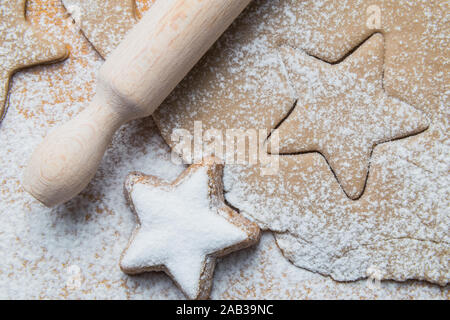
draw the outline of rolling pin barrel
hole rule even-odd
[[[34,197],[49,207],[68,201],[82,191],[92,179],[115,132],[122,124],[130,120],[151,115],[246,6],[252,0],[162,0],[155,3],[106,61],[99,71],[96,96],[88,107],[72,120],[50,133],[35,151],[25,172],[23,187]]]

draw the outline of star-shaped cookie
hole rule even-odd
[[[278,128],[280,140],[279,154],[291,154],[311,152],[320,152],[326,159],[346,194],[353,199],[359,198],[364,189],[368,173],[371,154],[375,145],[419,133],[427,129],[429,122],[422,112],[403,102],[386,94],[383,87],[383,66],[384,54],[383,35],[375,34],[341,62],[334,64],[329,64],[290,47],[281,47],[280,52],[298,99],[294,110]]]
[[[26,67],[41,64],[60,61],[68,57],[68,51],[64,45],[57,42],[44,33],[37,30],[28,23],[25,18],[25,10],[26,0],[2,0],[0,4],[1,19],[0,24],[0,119],[4,117],[8,89],[11,76],[17,71]]]
[[[222,182],[223,166],[210,161],[204,164],[191,166],[171,184],[152,176],[147,176],[140,173],[133,173],[128,176],[125,183],[125,194],[130,205],[138,220],[138,225],[131,238],[128,246],[121,257],[120,266],[125,273],[135,274],[147,271],[164,271],[174,280],[189,299],[204,299],[209,297],[216,258],[257,243],[260,233],[257,225],[247,220],[224,203]]]

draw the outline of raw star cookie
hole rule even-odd
[[[211,164],[195,165],[191,166],[171,184],[152,176],[135,173],[129,175],[125,184],[125,193],[128,201],[138,220],[139,225],[132,235],[128,248],[123,253],[120,264],[122,270],[130,275],[147,271],[163,271],[171,276],[189,299],[204,299],[209,298],[216,259],[237,250],[250,246],[259,240],[259,228],[238,214],[224,203],[222,184],[223,165]]]
[[[370,156],[376,144],[397,139],[424,131],[429,125],[424,113],[395,98],[388,96],[383,88],[383,63],[384,50],[383,35],[377,34],[366,41],[354,52],[343,61],[337,64],[329,64],[308,55],[302,51],[287,46],[279,49],[298,99],[294,110],[278,128],[280,143],[278,147],[280,154],[291,154],[318,151],[324,156],[337,178],[345,193],[352,199],[360,197],[364,189],[369,167]]]
[[[306,1],[288,0],[285,7],[291,18],[298,23],[287,24],[282,21],[277,21],[277,27],[280,27],[280,42],[296,48],[304,49],[310,54],[332,63],[337,61],[377,31],[385,36],[385,89],[389,95],[397,97],[410,104],[431,114],[436,113],[448,95],[444,92],[450,80],[448,57],[450,53],[450,26],[448,13],[450,9],[450,2],[439,0],[418,0],[414,1],[396,0],[346,0],[337,2],[333,1]],[[440,112],[450,112],[447,104]],[[296,37],[291,36],[296,33]]]
[[[1,19],[0,24],[0,119],[2,119],[6,111],[7,95],[10,80],[13,74],[17,71],[24,68],[35,65],[59,61],[67,58],[68,52],[63,44],[58,43],[42,32],[30,25],[25,18],[25,12],[26,0],[2,0],[0,4]]]
[[[125,35],[132,27],[136,22],[135,0],[92,0],[88,1],[78,0],[62,0],[64,5],[84,34],[103,58],[106,58],[109,54],[121,41]]]

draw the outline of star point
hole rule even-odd
[[[330,64],[308,55],[302,51],[287,47],[281,48],[281,55],[298,98],[297,103],[293,111],[281,124],[278,128],[280,139],[279,154],[289,154],[319,152],[324,156],[344,191],[351,199],[357,199],[363,193],[368,173],[371,154],[377,144],[405,137],[422,132],[428,128],[428,120],[422,112],[395,98],[387,95],[383,87],[384,43],[382,34],[375,34],[342,61],[336,64]]]

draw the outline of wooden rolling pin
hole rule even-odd
[[[68,201],[82,191],[94,176],[115,131],[127,121],[151,115],[156,109],[247,5],[252,0],[158,0],[133,29],[129,33],[100,69],[98,77],[97,92],[89,107],[68,123],[51,132],[33,154],[24,176],[23,187],[34,197],[49,207]]]

